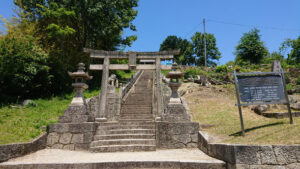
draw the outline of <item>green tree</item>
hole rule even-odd
[[[193,53],[196,57],[196,65],[202,66],[205,65],[204,50],[204,34],[200,33],[201,32],[197,32],[191,37],[192,41],[193,49]],[[206,32],[206,45],[207,61],[207,65],[211,65],[216,64],[215,61],[218,61],[221,57],[221,53],[220,53],[216,44],[216,39],[213,34],[207,34]]]
[[[235,52],[236,58],[235,60],[237,64],[242,64],[246,62],[248,62],[254,64],[260,63],[264,57],[268,55],[268,51],[264,44],[264,43],[260,38],[261,36],[258,29],[253,29],[248,32],[243,34],[237,46],[236,45],[236,50]]]
[[[288,63],[293,64],[299,64],[300,62],[300,37],[299,35],[298,39],[288,39],[283,42],[281,47],[280,50],[281,51],[283,51],[281,52],[288,50],[286,49],[290,49],[290,53],[288,53]]]
[[[172,36],[168,36],[160,45],[159,51],[167,50],[171,50],[180,49],[180,54],[174,56],[174,61],[179,64],[182,64],[182,62],[186,62],[186,58],[184,54],[185,54],[186,51],[189,44],[189,43],[190,42],[185,39],[183,39],[174,35],[170,35]]]
[[[174,61],[178,63],[179,64],[185,65],[189,64],[193,64],[194,60],[192,54],[192,49],[191,44],[188,40],[172,35],[173,36],[168,36],[160,45],[160,47],[159,51],[168,50],[180,49],[180,54],[174,56]]]
[[[1,84],[0,93],[0,100],[5,101],[12,101],[18,97],[23,98],[37,97],[41,95],[45,96],[45,95],[49,94],[48,88],[50,83],[49,67],[47,66],[47,62],[48,56],[35,42],[34,38],[31,36],[17,36],[10,34],[0,37],[0,86]]]
[[[27,16],[18,9],[14,9],[20,17],[14,17],[9,20],[2,18],[2,20],[5,24],[6,30],[6,34],[0,36],[0,98],[1,102],[14,102],[18,98],[26,98],[46,96],[50,94],[49,90],[48,90],[51,83],[51,77],[52,77],[49,73],[50,68],[48,65],[49,58],[47,53],[42,49],[37,40],[33,36],[36,24],[33,22],[29,22],[23,18]]]
[[[83,48],[89,48],[107,50],[116,50],[123,49],[137,39],[135,35],[124,37],[123,33],[125,29],[129,29],[135,32],[136,28],[132,23],[137,14],[136,8],[138,0],[114,0],[106,1],[100,0],[88,1],[80,0],[76,1],[72,0],[29,0],[14,0],[15,4],[21,8],[26,15],[26,20],[36,24],[34,36],[42,47],[49,55],[50,74],[53,75],[51,93],[59,93],[71,90],[71,81],[66,72],[75,70],[78,63],[83,62],[88,65],[90,61],[87,54],[83,53]],[[98,86],[102,75],[92,73],[94,76],[91,87]]]
[[[281,61],[282,64],[284,61],[284,56],[279,52],[273,51],[275,52],[273,52],[269,55],[263,58],[262,63],[269,64],[271,64],[274,60],[278,60]]]

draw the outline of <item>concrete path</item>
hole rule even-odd
[[[103,162],[126,161],[204,161],[217,162],[221,162],[221,161],[208,156],[198,149],[179,149],[161,150],[146,152],[127,152],[105,153],[93,153],[81,151],[72,151],[57,149],[44,149],[34,153],[21,157],[10,160],[0,164],[18,164],[31,163],[29,164],[36,163],[82,163]]]
[[[41,166],[46,165],[54,165],[58,166],[64,164],[64,165],[69,164],[74,166],[74,164],[93,164],[107,163],[105,164],[114,163],[141,163],[147,164],[147,163],[151,166],[156,165],[154,164],[159,163],[160,169],[163,166],[162,163],[168,163],[168,166],[175,164],[181,168],[182,163],[190,163],[199,165],[205,165],[211,168],[223,168],[225,165],[225,163],[219,160],[212,158],[208,156],[198,149],[181,149],[161,150],[146,152],[127,152],[105,153],[95,153],[80,151],[72,151],[56,149],[44,149],[28,155],[10,160],[6,162],[0,164],[0,168],[6,168],[11,165],[12,169],[18,165],[24,166],[22,168],[27,165],[31,166],[34,165],[38,165],[42,168],[51,168]]]

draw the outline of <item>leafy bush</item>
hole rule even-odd
[[[296,78],[296,84],[299,85],[300,85],[300,76]]]
[[[47,60],[48,56],[34,41],[33,37],[29,36],[2,36],[0,39],[0,86],[1,84],[0,93],[0,97],[2,102],[13,100],[17,98],[21,98],[36,97],[41,95],[45,96],[48,92],[47,87],[50,81],[49,71],[49,67],[47,65]]]
[[[221,65],[217,67],[216,67],[215,71],[218,72],[228,72],[231,70],[225,65]]]
[[[197,76],[195,75],[202,75],[207,73],[205,72],[201,69],[198,67],[188,67],[190,68],[186,68],[184,72],[185,73],[184,76],[185,79],[189,78],[190,76],[195,77]]]

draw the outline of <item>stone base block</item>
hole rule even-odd
[[[91,122],[95,121],[94,117],[92,115],[88,114],[87,107],[85,106],[69,106],[67,110],[64,113],[64,115],[59,117],[58,122],[61,123],[78,123],[87,122]]]
[[[47,140],[47,147],[51,148],[60,149],[64,149],[73,150],[82,149],[86,150],[90,147],[87,146],[92,142],[95,131],[96,133],[97,127],[97,123],[56,123],[50,125],[49,134]]]
[[[166,111],[165,109],[162,119],[163,117],[163,121],[174,122],[190,122],[190,116],[187,111],[185,106],[182,104],[173,104],[169,103],[166,108]]]
[[[183,123],[167,122],[156,122],[156,144],[157,148],[165,148],[169,149],[178,148],[197,148],[198,138],[199,125],[198,123],[190,122]]]

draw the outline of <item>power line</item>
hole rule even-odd
[[[283,31],[295,31],[300,32],[300,29],[294,28],[284,28],[272,27],[268,26],[254,25],[248,25],[236,23],[228,22],[217,20],[211,19],[207,19],[207,22],[213,22],[223,24],[238,26],[243,27],[249,27],[253,28],[254,27],[264,29],[269,29]]]
[[[184,39],[198,28],[198,26],[199,26],[203,23],[201,22],[198,24],[191,30],[185,34]]]

